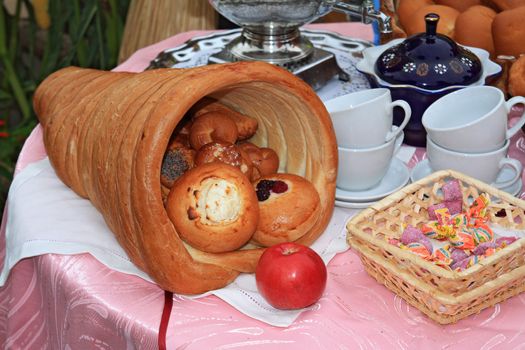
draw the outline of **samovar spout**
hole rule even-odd
[[[375,9],[372,1],[368,0],[362,1],[355,1],[350,3],[338,1],[333,5],[332,10],[344,13],[352,17],[356,17],[360,19],[363,23],[368,24],[372,23],[374,21],[378,23],[379,31],[382,33],[392,33],[391,17],[380,11]]]

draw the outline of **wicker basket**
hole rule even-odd
[[[418,181],[387,197],[354,217],[347,225],[349,245],[358,252],[367,272],[378,281],[431,318],[441,324],[453,323],[469,315],[477,313],[525,290],[525,239],[520,239],[471,267],[460,272],[445,269],[425,260],[412,252],[400,248],[388,242],[388,238],[400,238],[403,230],[403,224],[410,224],[416,227],[421,223],[429,221],[428,206],[444,201],[441,189],[445,182],[455,178],[461,181],[464,207],[468,206],[482,193],[487,193],[492,197],[487,212],[491,223],[508,229],[525,230],[525,202],[475,179],[453,171],[440,171]]]

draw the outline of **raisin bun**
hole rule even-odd
[[[300,176],[292,174],[280,173],[263,177],[254,184],[259,202],[259,223],[252,239],[254,243],[267,247],[279,243],[297,240],[308,232],[318,220],[320,212],[320,198],[317,191],[311,182]]]
[[[190,245],[205,252],[217,253],[232,251],[239,248],[249,241],[257,226],[259,217],[259,210],[256,194],[248,178],[237,168],[221,162],[214,162],[201,165],[188,171],[177,180],[169,193],[166,207],[168,215],[181,238]]]

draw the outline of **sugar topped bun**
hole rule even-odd
[[[304,178],[293,174],[280,173],[263,177],[254,184],[259,202],[260,215],[257,229],[253,236],[252,241],[257,244],[264,246],[270,246],[278,243],[297,240],[308,232],[318,220],[320,212],[320,200],[319,195],[313,184]]]
[[[220,162],[214,162],[201,165],[188,171],[177,180],[170,191],[166,205],[168,215],[181,238],[190,245],[203,251],[215,253],[235,250],[248,242],[255,230],[258,222],[259,214],[257,199],[249,179],[237,168]]]

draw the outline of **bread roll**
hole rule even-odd
[[[501,12],[495,16],[492,27],[492,33],[494,40],[495,51],[496,55],[505,55],[518,57],[525,52],[525,26],[524,22],[525,18],[525,7],[518,7],[518,8]]]
[[[513,63],[509,71],[508,86],[509,93],[513,96],[525,96],[525,56],[521,56],[518,60]]]
[[[259,202],[259,222],[257,229],[252,238],[255,243],[266,247],[283,242],[294,241],[306,234],[317,220],[319,214],[320,204],[319,195],[312,183],[302,177],[292,174],[279,173],[264,177],[255,184],[254,184]]]
[[[257,198],[250,182],[237,168],[221,162],[214,162],[201,165],[189,170],[176,181],[168,196],[167,207],[168,216],[184,241],[192,246],[205,252],[219,253],[232,251],[241,247],[250,239],[258,224],[259,212]]]
[[[481,4],[481,0],[435,0],[435,4],[442,5],[452,7],[460,12],[464,12],[465,11],[472,6],[479,5]]]
[[[459,15],[456,20],[454,37],[457,42],[464,45],[485,49],[493,56],[495,52],[492,34],[492,23],[496,14],[496,12],[490,8],[478,5],[469,8],[469,9]]]
[[[525,5],[525,0],[489,0],[501,11],[503,11],[513,9]]]
[[[204,98],[197,103],[189,113],[195,118],[213,112],[226,115],[235,122],[238,130],[238,140],[244,140],[250,138],[256,133],[258,126],[257,120],[234,110],[215,100],[210,98]]]
[[[209,143],[223,141],[221,142],[236,143],[238,136],[238,130],[236,124],[226,113],[220,112],[208,112],[196,119],[191,126],[189,136],[189,141],[193,149],[198,150],[203,146]]]
[[[459,14],[459,11],[451,7],[440,5],[428,5],[420,8],[410,16],[410,20],[405,28],[408,35],[411,35],[424,32],[426,31],[426,27],[425,16],[430,13],[437,13],[440,17],[437,28],[437,32],[453,38],[454,34],[455,21]]]
[[[405,29],[411,20],[411,16],[420,8],[426,6],[434,4],[433,0],[399,0],[398,5],[396,10],[398,17],[399,24]]]
[[[195,156],[195,165],[199,166],[203,164],[215,162],[221,162],[236,167],[245,175],[251,179],[253,168],[252,161],[248,154],[241,148],[234,144],[223,142],[212,142],[201,147]]]

